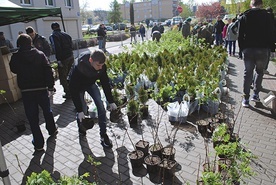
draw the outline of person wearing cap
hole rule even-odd
[[[30,36],[23,33],[18,36],[17,43],[19,50],[12,55],[9,65],[10,65],[10,69],[13,73],[17,74],[17,82],[20,89],[22,93],[22,98],[26,116],[29,122],[33,138],[32,142],[34,146],[36,152],[43,151],[44,144],[45,144],[43,135],[40,128],[39,113],[39,105],[43,111],[44,119],[45,117],[46,128],[50,137],[54,137],[57,133],[57,128],[54,119],[51,107],[50,106],[50,101],[49,97],[54,93],[54,79],[52,69],[48,59],[43,52],[33,47],[32,46],[32,40]]]
[[[253,79],[253,91],[253,95],[250,100],[259,103],[260,101],[259,93],[261,90],[262,82],[264,73],[263,72],[268,59],[268,54],[270,50],[274,48],[274,31],[273,20],[270,14],[266,10],[262,8],[263,4],[263,0],[251,0],[251,9],[244,12],[240,19],[240,24],[238,34],[238,41],[239,47],[243,53],[244,67],[243,95],[243,99],[242,104],[243,107],[250,107],[249,101],[250,95],[250,87]],[[253,78],[254,70],[255,70],[255,74],[254,79]]]
[[[34,47],[35,47],[39,50],[42,51],[49,59],[49,57],[51,53],[51,49],[49,44],[45,37],[40,35],[37,33],[36,32],[33,27],[29,26],[25,28],[25,30],[28,35],[32,38],[32,40]]]
[[[191,17],[187,18],[184,22],[182,26],[182,34],[184,38],[186,38],[191,35],[191,30],[190,32],[191,28],[191,25],[190,24],[192,19],[190,18]]]
[[[2,46],[6,46],[10,49],[13,49],[14,48],[12,44],[9,40],[5,38],[4,33],[5,32],[0,32],[0,48]]]
[[[51,24],[51,27],[53,31],[49,38],[49,39],[51,43],[52,49],[55,54],[56,58],[58,62],[58,71],[59,75],[60,83],[63,87],[65,93],[62,98],[70,99],[71,97],[67,79],[68,74],[74,62],[73,47],[72,39],[70,35],[62,31],[61,30],[59,25],[56,21]]]

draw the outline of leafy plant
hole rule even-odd
[[[141,87],[138,91],[138,98],[142,105],[145,105],[148,100],[148,92],[143,88],[145,87]]]
[[[210,171],[206,172],[203,172],[202,176],[202,180],[204,183],[204,185],[223,185],[223,181],[221,179],[221,174],[216,172]]]
[[[127,108],[127,113],[130,115],[134,115],[138,114],[139,110],[139,105],[137,101],[133,99],[132,99],[128,101]]]
[[[55,182],[51,176],[51,175],[47,170],[43,170],[43,171],[39,173],[34,172],[33,171],[31,175],[27,177],[27,180],[26,185],[96,185],[99,183],[95,182],[88,182],[85,178],[89,177],[90,176],[88,172],[87,172],[80,176],[75,175],[71,177],[66,176],[62,176],[58,181],[57,183]],[[87,161],[95,167],[95,174],[97,174],[97,172],[96,167],[102,164],[101,163],[101,162],[96,161],[95,159],[90,156],[89,156]],[[96,179],[96,175],[95,178],[93,179]]]
[[[26,185],[52,185],[56,184],[53,180],[50,173],[48,171],[44,170],[43,171],[39,173],[33,172],[28,178],[27,176],[27,180]]]
[[[112,94],[114,101],[115,104],[120,107],[121,106],[122,106],[124,102],[123,103],[122,95],[117,88],[113,88],[112,90]]]

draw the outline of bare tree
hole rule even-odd
[[[80,5],[80,13],[82,24],[86,24],[88,19],[88,18],[92,18],[93,21],[94,17],[94,16],[93,12],[88,10],[89,6],[88,0],[84,0],[82,5]]]

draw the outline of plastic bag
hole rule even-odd
[[[180,104],[177,102],[171,102],[173,103],[169,103],[167,107],[167,111],[168,109],[167,113],[169,117],[169,121],[173,122],[177,122],[178,120],[178,116],[180,108]]]
[[[168,104],[167,109],[168,110],[167,113],[169,117],[169,121],[172,122],[177,122],[184,123],[186,122],[189,111],[189,105],[188,101],[182,101],[179,105],[179,103],[177,100],[176,102],[170,103]]]

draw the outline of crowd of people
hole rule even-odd
[[[102,146],[110,149],[113,145],[106,132],[106,112],[103,101],[101,99],[101,95],[99,87],[96,81],[99,80],[105,94],[108,104],[110,110],[115,110],[117,107],[113,99],[106,67],[106,57],[104,49],[105,45],[104,40],[100,45],[98,50],[81,53],[78,61],[76,63],[73,54],[73,44],[71,36],[65,32],[61,31],[59,23],[54,22],[50,25],[53,31],[49,38],[50,42],[43,36],[39,35],[31,26],[26,27],[25,32],[27,33],[20,32],[17,39],[17,43],[18,50],[12,53],[10,64],[10,70],[17,75],[18,85],[21,91],[25,114],[29,122],[33,137],[32,143],[36,152],[44,151],[45,141],[39,125],[39,106],[42,109],[48,133],[51,137],[55,137],[58,132],[58,128],[55,123],[50,103],[50,98],[56,91],[54,87],[55,83],[52,69],[49,58],[50,54],[54,53],[58,63],[58,70],[60,82],[63,88],[64,92],[63,98],[72,100],[76,108],[76,117],[79,129],[79,134],[82,136],[86,135],[86,131],[82,125],[83,120],[87,118],[88,114],[87,106],[84,97],[86,91],[94,101],[97,108],[98,116],[98,121],[100,128],[100,138]],[[5,38],[3,32],[0,32],[1,46],[5,46],[12,49],[13,47],[10,41]],[[100,27],[104,30],[104,24]],[[100,30],[98,34],[102,34]]]
[[[58,69],[60,81],[64,91],[63,97],[67,99],[72,99],[77,111],[76,116],[80,135],[86,135],[86,131],[81,126],[82,122],[88,114],[87,106],[84,97],[86,91],[93,99],[97,108],[101,142],[102,146],[110,149],[113,145],[106,132],[106,113],[97,81],[99,80],[107,100],[110,110],[116,110],[117,106],[114,102],[107,73],[105,44],[106,42],[106,30],[104,24],[101,24],[98,32],[99,50],[85,52],[80,54],[79,61],[75,62],[73,54],[73,45],[71,36],[61,30],[60,26],[56,21],[50,25],[53,31],[49,38],[50,44],[45,37],[40,35],[30,26],[26,27],[25,32],[27,33],[20,32],[17,41],[18,52],[13,52],[10,63],[10,68],[13,73],[17,74],[18,85],[21,90],[25,113],[30,125],[33,136],[33,144],[36,151],[42,151],[45,143],[42,133],[39,126],[39,105],[42,109],[48,132],[50,137],[54,136],[58,133],[58,129],[55,123],[50,103],[50,98],[55,92],[55,84],[49,58],[52,51],[54,53],[58,62]],[[268,66],[269,58],[271,52],[275,52],[275,23],[274,16],[271,9],[263,9],[263,5],[262,0],[251,0],[251,8],[235,18],[223,22],[221,16],[217,16],[217,20],[213,26],[211,23],[199,23],[191,29],[192,18],[187,18],[178,29],[186,40],[193,35],[203,40],[212,47],[220,46],[225,48],[231,57],[236,55],[236,41],[238,41],[239,49],[239,58],[243,58],[245,67],[243,88],[244,98],[241,104],[245,107],[249,107],[250,91],[250,87],[253,83],[253,95],[250,99],[255,102],[260,102],[259,93],[262,86],[262,81],[264,73]],[[145,26],[141,23],[138,32],[133,24],[130,29],[131,43],[137,43],[136,34],[140,35],[143,42],[146,32]],[[159,42],[161,37],[164,32],[164,27],[160,24],[154,24],[151,31],[152,40]],[[14,49],[12,43],[4,37],[4,33],[0,31],[0,46],[6,46],[10,49]]]
[[[191,19],[188,17],[178,30],[181,30],[184,38],[187,38],[193,35],[200,39],[204,39],[205,43],[212,47],[221,46],[225,48],[230,56],[236,56],[236,42],[238,41],[239,50],[238,55],[238,59],[243,59],[245,69],[244,69],[243,98],[244,96],[242,103],[243,107],[249,107],[249,100],[256,102],[260,102],[259,93],[262,87],[262,81],[264,73],[269,73],[267,71],[270,58],[271,52],[275,52],[276,34],[276,25],[273,12],[271,8],[264,9],[262,0],[251,0],[251,8],[231,19],[232,18],[225,19],[226,22],[223,21],[221,15],[218,15],[216,21],[213,26],[211,23],[199,23],[191,29]],[[250,87],[253,86],[253,94],[250,100]]]

